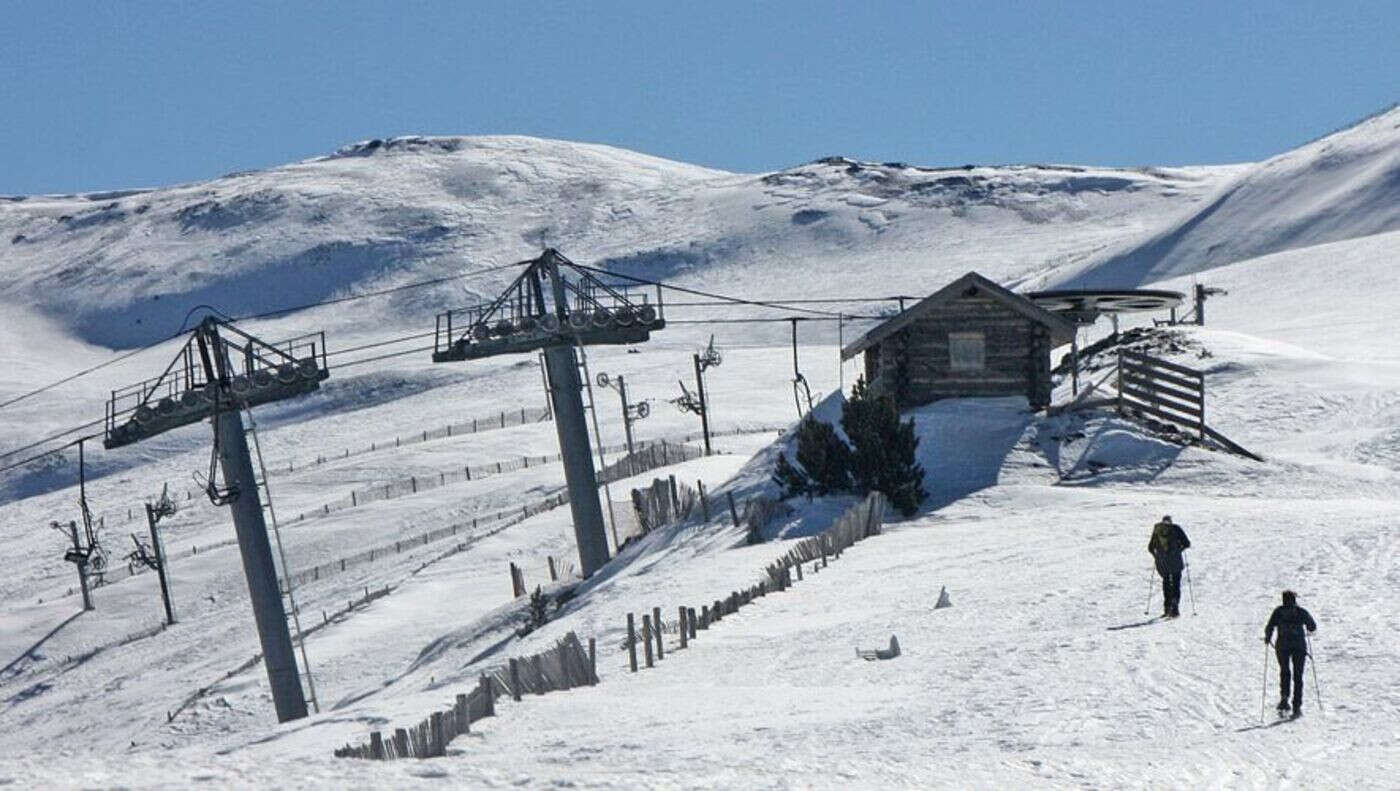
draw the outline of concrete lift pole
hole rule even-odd
[[[590,576],[607,562],[610,556],[602,511],[598,496],[598,487],[584,409],[577,356],[573,346],[550,346],[543,351],[549,376],[551,404],[564,467],[571,512],[584,578]]]
[[[583,577],[587,578],[607,563],[610,557],[604,519],[598,497],[598,486],[582,396],[583,384],[580,379],[577,353],[572,345],[552,345],[544,349],[551,401],[564,470]],[[562,323],[568,321],[567,295],[557,261],[547,256],[543,268],[550,282],[556,315]]]
[[[298,670],[261,501],[242,420],[232,393],[226,352],[213,322],[206,320],[199,329],[200,350],[207,367],[211,352],[215,368],[206,372],[224,408],[216,410],[213,416],[218,459],[230,497],[231,510],[260,644],[279,723],[304,718],[308,712]]]
[[[617,377],[618,391],[620,395],[625,434],[626,444],[629,457],[635,453],[632,426],[633,418],[628,399],[624,376],[619,374]]]
[[[158,525],[159,518],[151,504],[147,502],[145,506],[152,546],[152,553],[155,560],[155,569],[157,573],[165,612],[167,625],[174,625],[176,621],[173,611],[168,582],[165,558],[159,536]]]
[[[307,706],[300,679],[259,494],[240,413],[235,409],[225,409],[217,415],[219,460],[227,488],[238,493],[230,504],[257,630],[278,721],[285,722],[307,716]]]

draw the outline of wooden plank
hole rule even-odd
[[[1126,395],[1161,406],[1169,407],[1194,416],[1198,419],[1205,413],[1202,405],[1178,402],[1157,391],[1141,387],[1133,383],[1124,382],[1122,390]]]
[[[1194,388],[1190,391],[1182,390],[1162,384],[1162,379],[1146,376],[1129,368],[1125,372],[1124,381],[1132,385],[1143,389],[1162,393],[1200,406],[1204,406],[1204,393],[1203,388]]]
[[[1149,392],[1136,389],[1125,385],[1122,392],[1129,399],[1141,403],[1146,403],[1160,409],[1169,409],[1181,414],[1184,420],[1190,418],[1196,426],[1202,421],[1203,413],[1200,409],[1183,405],[1160,398]]]
[[[1192,368],[1141,353],[1125,349],[1124,354],[1126,359],[1132,362],[1162,368],[1189,376],[1203,378],[1204,372]]]
[[[1218,442],[1229,450],[1257,461],[1264,462],[1264,458],[1251,452],[1229,439],[1219,432],[1209,427],[1205,427],[1205,431],[1208,436]]]
[[[1191,390],[1203,390],[1203,381],[1185,378],[1161,371],[1143,367],[1125,361],[1123,368],[1124,372],[1168,383]]]
[[[1128,411],[1137,411],[1149,414],[1168,422],[1173,423],[1193,431],[1198,430],[1200,425],[1198,421],[1163,411],[1149,405],[1128,401],[1124,404]]]

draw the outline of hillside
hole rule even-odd
[[[972,266],[1003,279],[1018,280],[1152,228],[1217,188],[1231,168],[1128,171],[1072,167],[930,168],[862,163],[836,158],[768,174],[729,174],[599,146],[526,138],[406,138],[350,146],[333,156],[202,183],[133,192],[0,198],[0,292],[7,303],[33,306],[88,342],[121,349],[168,337],[196,305],[209,304],[232,316],[259,313],[314,302],[334,295],[450,275],[528,258],[549,245],[577,260],[654,277],[764,290],[763,296],[784,296],[793,289],[768,287],[772,273],[798,270],[832,278],[824,292],[870,291],[868,278],[853,272],[878,273],[881,292],[922,291]],[[431,310],[476,301],[509,279],[505,273],[409,294],[373,307],[390,326],[422,327],[431,320]]]
[[[1064,287],[1133,287],[1206,271],[1239,261],[1313,245],[1400,230],[1400,107],[1393,107],[1341,131],[1272,158],[1242,172],[1209,199],[1155,233],[1113,251],[1064,280]]]
[[[1021,399],[953,399],[911,410],[931,500],[796,586],[727,618],[651,670],[630,674],[622,647],[626,616],[709,602],[754,581],[763,567],[853,503],[850,495],[791,501],[753,546],[723,507],[637,540],[589,582],[549,585],[549,564],[577,559],[568,508],[543,508],[564,480],[533,354],[435,366],[423,352],[337,368],[318,393],[255,409],[290,573],[295,575],[321,713],[275,725],[228,510],[211,504],[198,486],[211,458],[207,423],[109,453],[89,446],[86,491],[115,571],[83,613],[55,522],[78,518],[74,451],[0,475],[0,525],[10,557],[0,585],[0,786],[567,787],[1388,787],[1400,770],[1400,692],[1389,678],[1400,641],[1395,525],[1400,513],[1400,367],[1388,325],[1400,311],[1395,268],[1393,111],[1259,165],[1127,170],[1069,166],[931,168],[830,158],[767,174],[729,174],[597,146],[522,138],[406,138],[357,144],[329,157],[192,185],[121,193],[0,199],[0,401],[170,334],[200,302],[246,314],[515,261],[553,244],[574,260],[732,295],[778,299],[840,298],[873,313],[884,296],[923,293],[972,268],[1021,289],[1091,279],[1185,289],[1212,243],[1208,282],[1230,292],[1211,299],[1208,326],[1172,328],[1176,362],[1205,370],[1210,424],[1266,459],[1262,463],[1187,443],[1101,409],[1055,417],[1027,412]],[[742,503],[774,488],[767,476],[795,421],[788,325],[711,323],[775,310],[674,304],[671,325],[645,344],[590,349],[589,373],[625,374],[631,402],[650,401],[651,415],[634,426],[638,441],[692,444],[700,421],[668,404],[695,375],[691,356],[713,332],[724,362],[705,374],[717,453],[614,482],[603,494],[624,510],[630,489],[669,475]],[[548,647],[567,630],[598,640],[599,686],[509,701],[436,760],[377,763],[332,757],[334,747],[417,722],[472,686],[483,670]],[[431,328],[432,312],[494,294],[509,271],[371,299],[333,304],[243,325],[270,338],[325,328],[333,350]],[[169,343],[0,411],[0,451],[101,415],[109,389],[159,372],[173,353]],[[1259,636],[1281,588],[1293,587],[1318,620],[1306,718],[1260,727],[1260,696],[1275,693]],[[1169,513],[1191,534],[1189,616],[1153,623],[1147,531]],[[860,361],[839,364],[831,317],[806,314],[797,363],[831,418]],[[164,629],[156,578],[122,559],[146,529],[143,506],[168,484],[179,511],[163,523],[177,623]],[[520,636],[526,600],[511,598],[509,563],[561,600],[542,629]],[[625,439],[616,392],[593,389],[608,463]],[[893,632],[905,654],[888,662],[862,662],[852,649],[884,645]],[[1122,258],[1184,228],[1161,258]],[[954,606],[932,607],[945,586]]]

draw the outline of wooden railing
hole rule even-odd
[[[1118,414],[1148,416],[1179,426],[1197,434],[1202,441],[1212,440],[1228,451],[1259,461],[1264,459],[1234,442],[1206,424],[1204,372],[1131,350],[1119,350],[1117,377],[1118,390],[1117,405]]]
[[[1198,433],[1201,439],[1206,439],[1204,372],[1129,350],[1120,350],[1118,360],[1118,398],[1117,407],[1120,414],[1132,412],[1142,413]]]

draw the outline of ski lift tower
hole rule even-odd
[[[551,248],[527,263],[525,270],[494,302],[437,315],[433,362],[454,362],[543,349],[553,412],[562,456],[582,575],[589,577],[609,560],[609,552],[582,395],[587,382],[586,370],[581,378],[579,353],[584,345],[640,343],[649,339],[651,332],[665,327],[659,286],[655,287],[656,303],[649,302],[650,292],[608,285]]]
[[[106,412],[104,448],[112,449],[140,442],[175,428],[209,419],[215,429],[207,491],[215,505],[230,505],[265,665],[279,723],[307,716],[307,698],[302,687],[277,572],[263,510],[271,511],[271,504],[262,502],[258,489],[266,484],[266,474],[258,454],[260,477],[255,474],[246,435],[254,431],[245,428],[240,411],[252,412],[250,407],[313,392],[327,376],[324,333],[303,336],[273,345],[262,341],[220,320],[205,318],[161,376],[113,392]],[[215,462],[222,468],[224,487],[215,485]],[[289,606],[295,624],[297,616],[294,598]],[[302,663],[307,663],[303,644]]]

